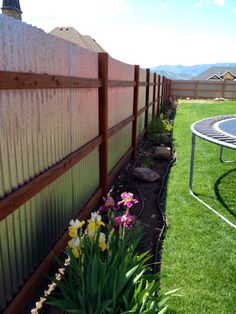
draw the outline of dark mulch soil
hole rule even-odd
[[[140,250],[143,251],[149,250],[155,259],[157,242],[163,225],[163,218],[159,207],[161,206],[162,212],[164,209],[164,202],[165,196],[162,192],[160,199],[160,204],[158,204],[158,198],[161,188],[163,180],[163,176],[165,175],[169,161],[158,160],[151,157],[152,155],[154,144],[147,140],[143,140],[140,146],[138,155],[136,160],[130,163],[122,172],[114,184],[111,194],[116,200],[120,199],[120,194],[125,191],[133,193],[135,198],[140,202],[131,208],[130,213],[135,215],[138,219],[143,227],[144,231],[144,235],[142,239]],[[146,182],[133,178],[133,168],[143,166],[147,161],[152,163],[152,169],[160,175],[160,179],[152,183]]]

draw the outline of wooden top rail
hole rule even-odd
[[[46,74],[34,73],[16,72],[4,71],[0,71],[0,89],[38,89],[61,88],[98,88],[102,86],[101,79],[86,78],[66,76],[52,75],[45,73]],[[136,86],[136,81],[112,80],[108,80],[108,87],[132,87]],[[139,82],[139,86],[147,86],[148,82]],[[157,83],[150,82],[149,86],[158,85]]]
[[[81,78],[79,77],[61,76],[45,74],[31,73],[16,72],[0,71],[0,89],[28,89],[61,88],[96,88],[101,87],[101,79]]]

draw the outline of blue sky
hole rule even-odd
[[[130,64],[139,64],[143,67],[150,67],[163,64],[178,64],[191,65],[203,63],[228,62],[236,62],[236,42],[235,38],[236,26],[236,0],[230,0],[103,0],[42,0],[38,1],[26,0],[20,0],[24,21],[43,29],[47,32],[58,26],[73,26],[82,34],[91,36],[114,58]]]

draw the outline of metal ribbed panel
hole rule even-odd
[[[199,91],[198,93],[198,97],[201,98],[201,97],[204,98],[210,98],[221,97],[222,93],[222,91],[220,90],[218,91]],[[184,90],[184,94],[186,93]],[[194,95],[194,90],[193,93]]]
[[[227,82],[229,81],[224,81],[224,83],[223,82],[221,83],[226,85],[225,86],[225,92],[230,91],[234,91],[234,95],[235,95],[236,89],[236,83],[234,80],[233,82],[231,81]],[[217,84],[216,86],[218,87]]]
[[[4,15],[0,15],[0,70],[28,72],[47,73],[60,75],[64,75],[80,77],[97,78],[98,76],[98,61],[97,54],[90,51],[79,46],[51,35],[47,34],[42,30],[27,24],[8,17]]]
[[[149,88],[149,103],[153,101],[153,90],[154,88],[152,84]],[[152,73],[150,73],[150,83],[153,83],[154,81],[154,74]]]
[[[139,88],[138,103],[138,110],[142,109],[145,105],[146,97],[146,87],[144,86],[140,86]]]
[[[98,89],[89,89],[1,90],[0,95],[0,198],[1,198],[84,145],[98,135]],[[10,215],[0,223],[0,311],[13,296],[35,268],[44,257],[67,226],[69,221],[83,204],[88,199],[98,186],[99,182],[99,154],[97,148],[78,164]],[[98,78],[98,59],[96,54],[71,43],[47,34],[41,30],[0,14],[0,70],[11,71],[45,73],[81,77]]]
[[[217,90],[222,91],[222,80],[220,84],[215,83],[217,84],[212,85],[204,83],[200,83],[200,81],[197,86],[197,89],[202,90],[208,91],[212,91],[214,92],[217,88]],[[194,86],[190,84],[184,87],[184,89],[189,89],[187,88],[195,89],[195,86]],[[207,83],[209,83],[208,81]],[[179,88],[178,86],[177,88]]]
[[[125,87],[126,88],[119,87],[115,87],[113,88],[109,88],[108,93],[108,101],[109,105],[108,114],[108,127],[110,128],[117,124],[118,123],[124,120],[133,114],[133,88]]]
[[[137,135],[138,135],[144,130],[145,124],[145,111],[143,114],[138,117],[137,126]]]
[[[43,258],[67,227],[69,221],[78,211],[96,189],[99,183],[99,154],[98,149],[96,149],[68,172],[42,191],[29,201],[0,223],[0,286],[4,286],[0,293],[1,299],[0,308],[3,308],[6,302],[10,300],[13,294],[17,292],[19,287]]]
[[[149,107],[148,110],[148,121],[149,123],[152,119],[152,115],[153,105]]]
[[[126,64],[117,60],[113,59],[114,58],[109,57],[108,62],[109,62],[108,71],[108,76],[109,80],[116,80],[133,81],[134,79],[134,66],[132,65]]]
[[[160,100],[162,97],[162,92],[163,84],[162,86],[163,82],[163,76],[161,76],[160,79],[160,88],[159,86],[160,90]]]
[[[108,117],[108,127],[110,128],[133,114],[133,87],[113,87],[108,89],[108,102],[109,106]],[[134,66],[129,65],[121,62],[109,57],[108,62],[109,62],[108,71],[108,76],[109,80],[115,80],[134,81]]]
[[[185,83],[185,81],[173,81],[171,83],[171,87],[174,89],[185,89],[194,90],[195,86],[195,81],[186,81],[188,83]]]
[[[98,135],[98,93],[97,89],[65,89],[55,90],[2,91],[0,95],[0,138],[1,142],[0,153],[0,177],[2,181],[0,189],[0,196],[4,195],[54,164]],[[88,125],[94,125],[90,129]]]
[[[146,98],[146,86],[141,86],[139,87],[138,104],[138,110],[144,107],[145,106]],[[146,82],[146,70],[142,69],[140,69],[140,74],[139,81],[142,82]]]
[[[77,149],[94,138],[99,135],[98,106],[98,89],[72,89],[70,92],[70,96],[68,100],[68,109],[66,109],[70,112],[71,138],[71,147],[72,151]]]
[[[141,82],[146,82],[146,79],[147,73],[145,69],[140,69],[139,80]]]
[[[114,135],[109,139],[108,150],[108,171],[110,172],[117,163],[125,154],[131,146],[132,130],[132,123],[131,123]]]
[[[99,151],[100,150],[96,149],[85,158],[77,165],[73,167],[72,175],[73,195],[73,203],[74,213],[77,213],[78,210],[88,199],[97,188],[99,184]]]

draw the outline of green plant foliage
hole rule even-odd
[[[167,133],[171,133],[173,129],[173,126],[167,118],[162,114],[161,113],[160,117],[157,117],[152,120],[149,126],[148,130],[150,134],[156,134]]]
[[[168,297],[161,300],[157,295],[159,287],[159,282],[156,274],[151,274],[150,263],[151,255],[147,252],[137,255],[137,248],[142,235],[142,231],[138,223],[129,223],[134,218],[129,213],[130,207],[137,202],[131,193],[124,192],[122,201],[118,203],[125,211],[122,216],[119,216],[119,211],[113,209],[114,203],[110,198],[105,201],[105,205],[101,209],[106,211],[104,221],[108,222],[105,225],[98,213],[92,213],[91,219],[87,221],[87,228],[83,231],[83,226],[86,222],[74,221],[70,222],[69,233],[71,239],[65,253],[69,256],[70,262],[66,268],[61,280],[53,280],[57,285],[54,295],[50,296],[47,303],[56,307],[67,313],[100,314],[137,313],[164,313],[167,308],[166,304]],[[104,241],[102,246],[100,239],[103,230],[106,234],[106,238],[102,237]]]

